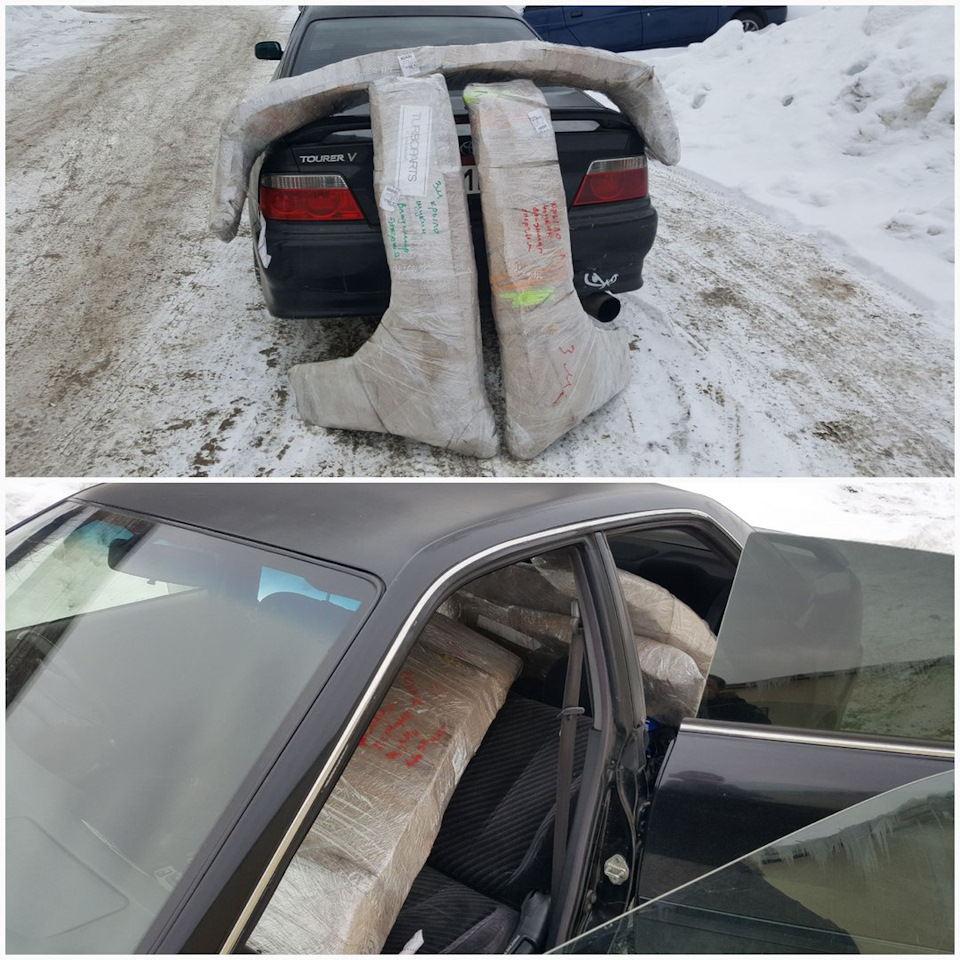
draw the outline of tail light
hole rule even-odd
[[[260,181],[260,204],[262,213],[267,219],[293,221],[348,221],[363,220],[364,216],[342,175],[266,175]]]
[[[574,206],[621,201],[646,197],[648,193],[647,161],[644,156],[607,160],[598,160],[591,163],[583,179],[574,202]]]

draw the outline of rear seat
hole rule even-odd
[[[558,708],[510,693],[463,777],[449,806],[429,859],[387,942],[385,952],[398,952],[418,929],[423,929],[425,953],[500,953],[513,934],[524,897],[530,890],[550,891],[559,744]],[[575,739],[574,780],[582,773],[591,719],[580,716]]]

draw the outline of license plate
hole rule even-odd
[[[480,193],[479,175],[475,166],[471,165],[462,167],[465,186],[467,195],[475,195]]]

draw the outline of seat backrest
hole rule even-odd
[[[262,952],[351,954],[379,953],[439,830],[443,813],[463,772],[501,706],[520,668],[519,659],[475,632],[439,614],[431,618],[405,662],[337,784],[287,870],[248,944]]]

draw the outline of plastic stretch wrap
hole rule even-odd
[[[250,939],[250,945],[263,952],[346,954],[379,953],[438,833],[442,815],[459,779],[485,734],[521,667],[518,658],[467,628],[441,616],[433,616],[414,647],[356,751],[296,855]]]
[[[370,86],[375,165],[375,190],[380,206],[380,220],[391,276],[391,304],[370,340],[352,357],[294,366],[289,373],[301,415],[306,421],[323,426],[393,433],[477,457],[492,457],[498,450],[494,417],[483,384],[476,273],[457,134],[443,77],[435,75],[423,78],[381,80]]]
[[[602,326],[585,313],[574,287],[567,215],[555,137],[544,96],[530,81],[520,80],[501,84],[470,84],[465,91],[481,188],[481,202],[488,255],[493,312],[499,338],[505,398],[505,441],[511,456],[531,459],[623,390],[631,374],[627,330]]]
[[[569,616],[571,612],[571,597],[556,589],[533,564],[524,562],[505,567],[472,581],[463,592],[501,604],[519,604],[530,609]]]
[[[648,638],[678,649],[694,660],[705,681],[716,647],[716,638],[706,623],[689,607],[664,588],[627,571],[618,570],[618,578],[635,635]],[[535,561],[539,570],[548,581],[568,596],[574,596],[575,586],[572,573],[565,568],[551,566],[539,561]]]
[[[625,599],[634,633],[676,647],[693,659],[705,680],[716,649],[716,637],[705,622],[689,607],[664,588],[629,572],[620,570],[617,575]]]
[[[662,587],[623,570],[618,570],[618,577],[626,602],[643,675],[644,693],[648,715],[662,722],[677,726],[683,717],[696,715],[716,641],[707,624],[691,609]],[[568,568],[553,566],[536,557],[534,562],[541,574],[560,592],[570,597],[576,596],[576,585],[573,573]]]
[[[696,716],[705,681],[693,659],[675,647],[636,634],[634,638],[641,670],[646,711],[647,715],[663,723],[678,727],[683,718]]]
[[[485,82],[523,77],[544,85],[563,85],[598,91],[609,97],[643,133],[648,154],[666,164],[677,164],[680,154],[678,132],[665,94],[650,65],[601,50],[566,46],[538,41],[514,41],[501,43],[412,48],[369,54],[265,85],[240,102],[221,127],[210,220],[211,230],[225,242],[236,236],[253,162],[270,143],[310,122],[362,102],[369,84],[381,78],[442,73],[455,86],[472,81]]]
[[[458,606],[457,619],[469,627],[499,638],[520,656],[524,664],[524,675],[543,677],[554,662],[569,655],[574,622],[570,616],[511,604],[503,604],[460,590],[453,599]],[[517,596],[526,599],[521,592]]]

